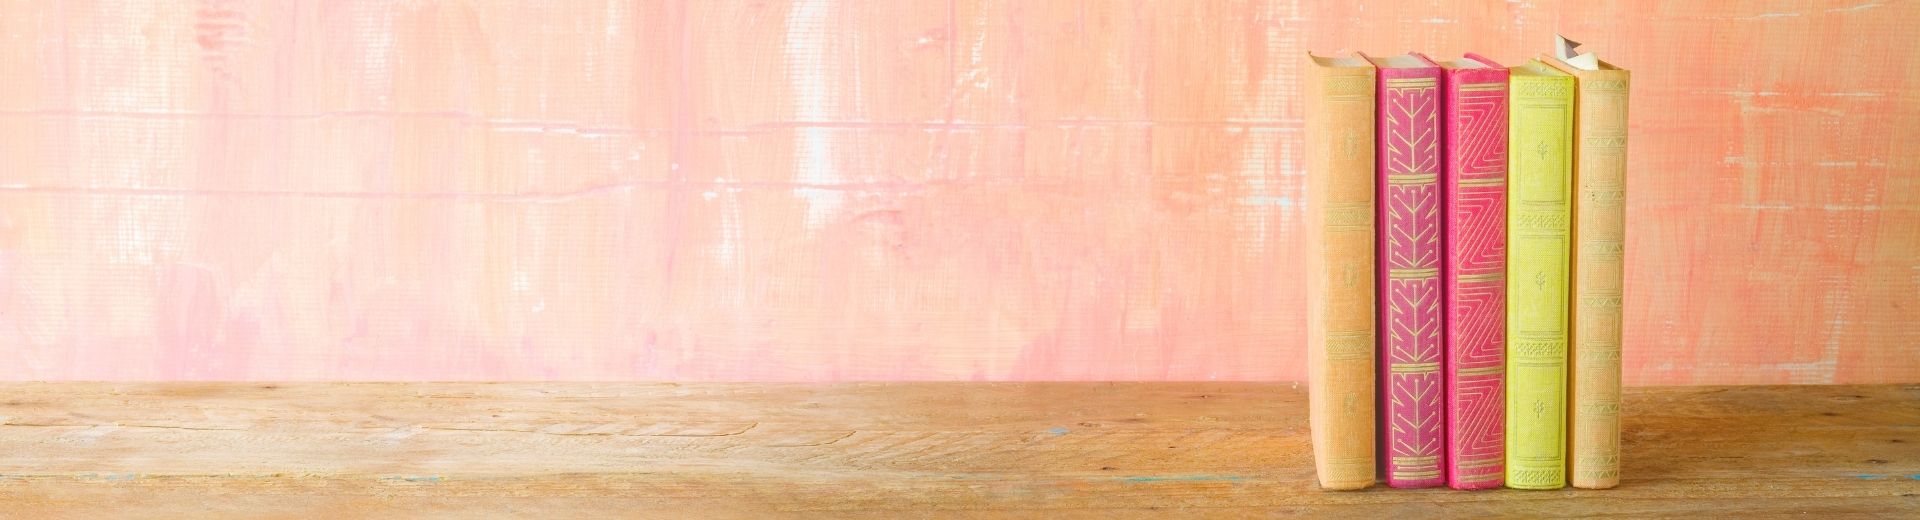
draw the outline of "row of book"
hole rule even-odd
[[[1618,484],[1622,274],[1629,72],[1573,50],[1578,44],[1562,38],[1555,51],[1510,68],[1476,54],[1438,63],[1418,53],[1386,57],[1309,54],[1306,108],[1308,151],[1310,429],[1319,481],[1327,489],[1369,488],[1379,476],[1391,487],[1516,488],[1609,488]]]

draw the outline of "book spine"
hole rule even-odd
[[[1498,488],[1504,484],[1505,295],[1508,108],[1508,71],[1496,68],[1453,71],[1446,79],[1445,129],[1447,162],[1442,179],[1447,219],[1443,275],[1445,282],[1446,344],[1447,476],[1449,486],[1458,489]]]
[[[1512,177],[1508,217],[1509,238],[1507,352],[1508,373],[1506,478],[1508,487],[1524,489],[1555,489],[1565,486],[1565,446],[1568,288],[1571,180],[1572,76],[1513,76],[1510,84],[1509,171]]]
[[[1623,69],[1578,72],[1574,182],[1579,192],[1573,203],[1574,221],[1572,344],[1569,363],[1572,370],[1568,461],[1573,486],[1581,488],[1610,488],[1618,485],[1619,465],[1622,313],[1625,213],[1624,209],[1629,73]]]
[[[1374,157],[1374,71],[1370,68],[1330,68],[1310,64],[1305,104],[1308,150],[1307,220],[1309,237],[1308,333],[1310,429],[1319,483],[1326,489],[1362,489],[1375,481],[1374,418],[1374,195],[1372,180]]]
[[[1377,180],[1378,211],[1376,249],[1379,256],[1375,283],[1378,288],[1379,378],[1381,456],[1388,486],[1403,488],[1442,486],[1444,461],[1443,316],[1441,309],[1441,191],[1438,180],[1442,164],[1440,68],[1383,69],[1378,73]]]

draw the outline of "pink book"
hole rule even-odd
[[[1440,67],[1423,56],[1411,54],[1371,59],[1378,68],[1377,145],[1376,177],[1377,211],[1379,370],[1379,459],[1388,485],[1397,488],[1430,487],[1444,485],[1443,330],[1441,270],[1442,199],[1439,177],[1442,166]]]
[[[1457,489],[1485,489],[1503,486],[1504,463],[1505,305],[1506,178],[1508,126],[1508,69],[1479,55],[1466,54],[1464,58],[1443,63],[1445,163],[1441,178],[1445,212],[1445,257],[1442,273],[1445,299],[1446,471],[1448,485]]]

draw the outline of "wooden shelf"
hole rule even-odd
[[[7,516],[101,518],[141,511],[140,518],[270,517],[339,518],[391,515],[455,518],[762,517],[769,512],[815,512],[826,516],[891,518],[926,510],[979,513],[1045,511],[1048,516],[1156,516],[1163,513],[1484,516],[1624,515],[1717,517],[1786,514],[1920,517],[1920,385],[1660,388],[1628,390],[1622,486],[1614,490],[1512,491],[1389,490],[1326,493],[1312,483],[1303,388],[1292,384],[1181,383],[617,384],[202,384],[0,383],[0,500]]]

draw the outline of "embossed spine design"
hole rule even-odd
[[[1571,178],[1570,139],[1572,129],[1573,77],[1555,72],[1538,61],[1514,69],[1510,82],[1509,188],[1508,229],[1509,234],[1507,343],[1507,486],[1525,489],[1553,489],[1565,486],[1565,416],[1567,369]]]
[[[1619,484],[1619,462],[1622,317],[1624,254],[1627,116],[1630,73],[1610,66],[1594,71],[1561,70],[1573,73],[1577,79],[1574,183],[1579,192],[1573,203],[1574,225],[1572,347],[1569,353],[1570,370],[1569,469],[1572,486],[1583,488],[1611,488]]]
[[[1444,85],[1446,91],[1445,116],[1447,162],[1442,181],[1447,218],[1443,277],[1445,281],[1447,421],[1447,484],[1458,489],[1492,489],[1504,485],[1505,433],[1505,298],[1508,107],[1508,71],[1495,65],[1491,68],[1448,70]]]
[[[1379,78],[1377,181],[1378,210],[1376,250],[1379,256],[1378,289],[1379,372],[1381,456],[1388,486],[1407,488],[1442,486],[1445,463],[1443,349],[1440,271],[1442,254],[1439,174],[1442,167],[1439,67],[1381,68]]]
[[[1307,227],[1309,235],[1308,339],[1310,426],[1317,475],[1321,486],[1330,489],[1358,489],[1371,486],[1375,479],[1374,428],[1374,197],[1372,181],[1374,157],[1374,69],[1370,67],[1334,67],[1320,64],[1309,55],[1306,104],[1308,159]]]

